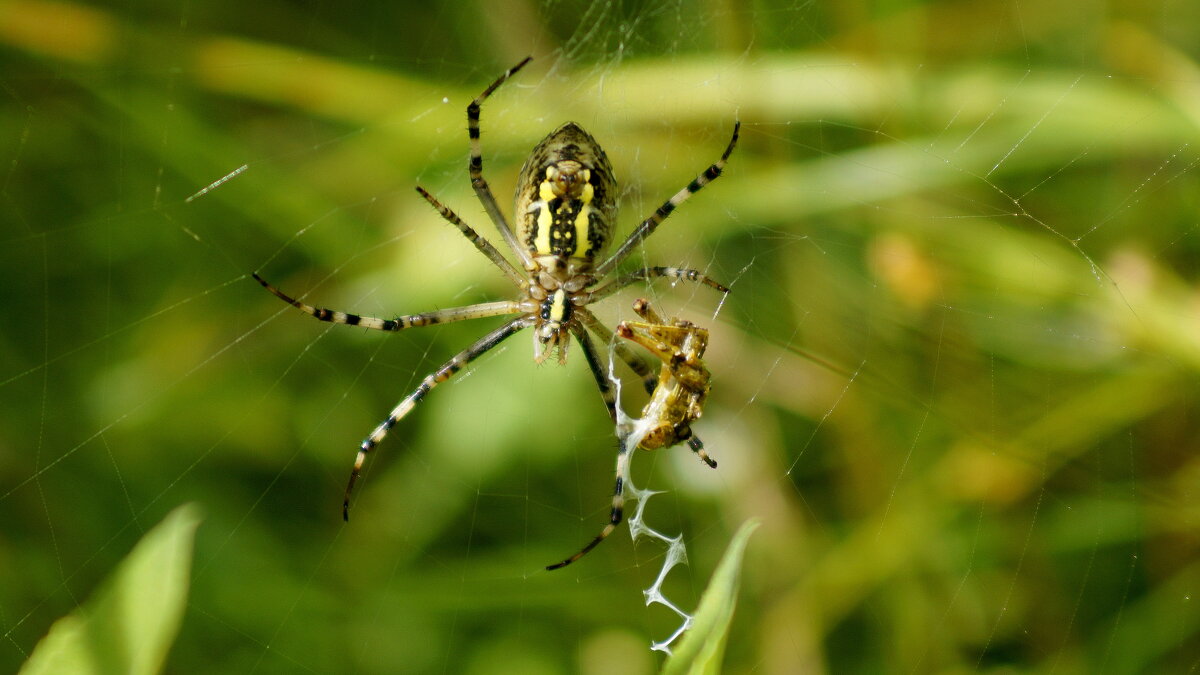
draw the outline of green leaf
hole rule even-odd
[[[666,662],[663,671],[664,675],[673,675],[686,673],[690,675],[713,675],[720,672],[728,631],[736,604],[744,549],[750,536],[760,523],[757,519],[751,519],[743,524],[731,541],[702,597],[692,626],[670,658]]]
[[[103,674],[144,675],[160,672],[180,625],[188,591],[194,532],[199,522],[198,510],[193,505],[184,505],[175,509],[163,522],[146,534],[94,596],[70,614],[54,623],[21,670],[21,675],[35,675],[69,673],[80,675]]]

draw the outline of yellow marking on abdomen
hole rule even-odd
[[[589,215],[593,212],[593,208],[585,204],[581,208],[574,222],[575,228],[575,233],[574,250],[570,253],[570,257],[581,258],[585,258],[589,244],[590,220]]]
[[[584,183],[580,197],[582,205],[574,223],[576,233],[574,250],[570,253],[570,257],[585,258],[590,243],[589,236],[591,223],[589,215],[594,211],[590,204],[594,196],[594,187],[589,183]],[[585,171],[585,181],[590,173]]]
[[[534,243],[535,252],[540,255],[551,255],[550,244],[550,234],[553,218],[550,212],[549,199],[544,196],[550,191],[549,181],[544,181],[541,185],[542,201],[534,205],[538,207],[537,224],[536,222],[537,232]]]

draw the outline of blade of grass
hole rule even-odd
[[[663,671],[664,675],[687,673],[691,675],[720,673],[728,631],[736,604],[744,549],[750,536],[760,523],[754,518],[743,524],[730,542],[701,599],[692,628],[687,632],[678,648],[666,662]]]
[[[86,603],[53,624],[20,671],[21,675],[68,673],[79,675],[118,673],[140,675],[160,672],[181,623],[188,590],[194,531],[199,522],[198,509],[191,505],[184,505],[171,512],[162,523],[146,534],[97,593]]]

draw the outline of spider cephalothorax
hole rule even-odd
[[[597,287],[678,206],[720,174],[737,141],[740,125],[735,123],[733,135],[721,158],[642,221],[614,253],[604,257],[616,219],[616,183],[608,158],[593,138],[575,123],[565,123],[537,144],[520,172],[516,192],[515,231],[505,219],[482,172],[479,118],[482,103],[506,80],[531,60],[527,58],[503,74],[467,106],[470,145],[469,176],[477,197],[519,264],[519,269],[456,214],[419,186],[416,190],[505,274],[518,290],[517,298],[397,317],[387,320],[318,308],[288,296],[255,273],[254,278],[276,296],[320,320],[396,332],[410,327],[505,315],[518,315],[485,335],[423,379],[362,442],[347,485],[342,512],[347,518],[351,492],[368,454],[431,389],[510,336],[528,327],[534,328],[534,358],[540,362],[556,351],[563,363],[572,335],[579,343],[611,418],[616,421],[616,400],[590,334],[594,334],[641,377],[648,393],[655,390],[659,379],[647,363],[614,337],[589,310],[587,306],[637,281],[665,277],[702,283],[725,293],[729,290],[696,270],[667,267],[647,267],[622,274]],[[697,438],[691,447],[701,453]]]

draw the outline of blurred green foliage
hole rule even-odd
[[[1197,370],[1200,360],[1197,226],[1200,8],[1196,3],[848,2],[504,3],[125,3],[115,6],[0,1],[0,300],[8,318],[0,332],[0,624],[5,638],[0,670],[13,671],[57,618],[75,609],[149,526],[184,501],[203,505],[189,605],[167,668],[172,672],[649,672],[661,664],[646,648],[675,628],[670,611],[641,606],[663,552],[618,536],[560,574],[540,571],[590,538],[606,517],[615,441],[582,360],[536,368],[521,337],[433,395],[396,429],[372,462],[347,526],[338,505],[357,443],[423,375],[487,329],[476,322],[384,335],[316,323],[261,291],[251,270],[322,306],[384,316],[506,297],[507,283],[411,190],[418,182],[487,234],[491,232],[466,180],[465,104],[506,67],[532,52],[537,60],[483,108],[485,171],[504,207],[525,152],[561,121],[576,119],[605,146],[623,185],[623,232],[715,159],[736,116],[744,132],[727,174],[686,205],[645,245],[645,262],[697,266],[735,288],[723,305],[705,289],[654,287],[656,303],[710,328],[714,392],[697,430],[721,467],[710,472],[681,449],[637,457],[635,478],[660,490],[647,515],[660,530],[684,533],[692,558],[668,578],[667,597],[692,608],[738,523],[755,516],[764,524],[747,548],[740,597],[725,654],[726,672],[1186,672],[1197,667]],[[606,323],[628,315],[633,293],[607,302]]]
[[[739,528],[713,574],[712,578],[702,597],[694,615],[694,621],[670,654],[662,672],[666,675],[712,675],[722,672],[724,651],[737,601],[740,581],[740,573],[745,547],[749,538],[758,526],[757,521],[750,520]]]
[[[183,505],[174,510],[163,522],[145,535],[134,550],[127,556],[99,593],[66,617],[54,623],[45,639],[41,641],[21,671],[21,675],[56,675],[67,673],[78,675],[152,675],[163,671],[169,650],[179,628],[186,603],[193,548],[193,536],[200,519],[193,505]]]

